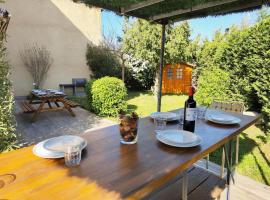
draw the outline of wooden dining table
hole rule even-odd
[[[142,199],[165,184],[174,177],[190,168],[196,162],[223,145],[229,142],[244,130],[256,122],[260,116],[252,116],[233,114],[241,119],[240,124],[234,125],[220,125],[200,119],[196,120],[195,133],[202,138],[202,143],[198,146],[190,148],[179,148],[168,146],[158,141],[156,137],[154,124],[150,117],[143,118],[139,120],[138,139],[137,144],[129,145],[120,144],[120,137],[118,125],[93,130],[80,135],[87,140],[88,144],[82,153],[82,160],[79,166],[69,168],[65,166],[64,159],[45,159],[35,156],[32,152],[33,146],[20,149],[0,155],[0,199],[63,199],[67,200],[72,199]],[[167,125],[166,129],[179,129],[178,123],[172,123]]]

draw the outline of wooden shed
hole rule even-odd
[[[192,72],[194,65],[187,63],[181,63],[177,64],[168,64],[164,66],[163,70],[162,89],[162,93],[164,94],[168,93],[173,94],[183,94],[181,93],[187,94],[192,83]]]

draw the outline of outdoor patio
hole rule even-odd
[[[115,200],[125,199],[132,200],[270,200],[270,163],[269,144],[270,118],[269,102],[270,86],[268,65],[270,61],[268,54],[270,37],[265,37],[270,32],[270,0],[191,0],[128,0],[124,1],[108,0],[33,1],[7,0],[1,1],[0,12],[0,73],[0,137],[0,200],[4,199]],[[194,30],[201,30],[190,26],[192,19],[220,17],[254,11],[259,12],[250,24],[244,20],[227,26],[226,20],[217,22],[197,23],[213,38],[203,37],[199,32],[193,35]],[[122,18],[121,35],[109,36],[107,27],[116,28],[116,24],[102,22],[106,11]],[[214,33],[210,28],[214,23],[218,29]],[[118,21],[109,16],[111,21]],[[67,92],[72,89],[72,95]]]
[[[19,143],[22,146],[27,146],[32,145],[49,138],[64,135],[81,135],[92,130],[97,129],[115,124],[115,122],[98,117],[94,114],[80,107],[74,108],[73,110],[77,117],[73,117],[65,110],[53,112],[46,112],[40,114],[36,122],[32,123],[31,118],[32,114],[23,114],[19,105],[20,100],[16,100],[16,108],[15,106],[17,125],[17,130],[20,134]],[[192,168],[189,173],[188,194],[188,199],[212,199],[220,194],[220,200],[226,200],[227,190],[225,186],[225,181],[220,179],[211,173],[219,174],[220,166],[210,162],[209,167],[210,173],[205,173],[207,172],[197,166],[204,168],[205,166],[204,160],[196,163],[197,168]],[[240,200],[268,200],[270,197],[270,187],[255,181],[248,177],[235,173],[235,184],[231,184],[231,199]],[[180,189],[182,186],[182,181],[183,175],[178,173],[178,175],[146,198],[160,200],[170,197],[169,199],[177,199],[181,196]],[[194,177],[201,177],[198,179]]]
[[[97,128],[108,126],[115,124],[116,123],[109,120],[103,119],[88,111],[79,107],[73,109],[76,117],[71,116],[66,110],[57,111],[51,112],[45,112],[40,114],[37,119],[33,124],[31,121],[32,113],[27,114],[23,113],[19,105],[20,100],[16,100],[15,107],[15,116],[17,123],[17,132],[19,135],[18,141],[20,146],[28,146],[49,138],[64,135],[79,135],[84,133],[85,131]],[[48,107],[48,105],[45,106]]]

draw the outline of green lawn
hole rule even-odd
[[[128,99],[127,98],[128,105],[128,109],[133,110],[138,113],[140,117],[148,116],[151,113],[156,111],[157,109],[157,101],[156,99],[151,92],[129,92]],[[161,107],[162,111],[168,111],[179,108],[184,106],[184,103],[188,96],[184,95],[164,95],[162,98],[162,103]]]
[[[268,185],[270,185],[270,136],[267,136],[256,127],[253,126],[241,133],[240,142],[239,163],[237,169],[238,173],[247,176],[251,177],[253,179]],[[154,97],[151,92],[129,92],[127,100],[129,109],[138,113],[140,117],[148,116],[151,112],[155,112],[157,107],[157,103]],[[183,106],[187,96],[183,95],[164,95],[162,98],[162,111],[167,111],[175,109]],[[86,97],[71,97],[71,99],[80,103],[84,108],[88,109]],[[211,154],[210,159],[216,163],[220,163],[221,153],[220,149],[219,150]],[[111,118],[109,119],[116,120],[115,118]]]

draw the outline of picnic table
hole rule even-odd
[[[35,156],[32,152],[33,146],[28,147],[0,155],[0,197],[4,199],[50,199],[54,198],[59,199],[118,199],[122,198],[131,199],[137,199],[148,198],[167,184],[173,179],[181,175],[185,184],[183,182],[183,199],[188,192],[189,199],[202,199],[208,199],[204,197],[206,191],[205,187],[201,189],[202,194],[194,194],[190,191],[199,191],[196,189],[191,189],[187,188],[187,179],[189,175],[193,177],[189,181],[195,181],[202,178],[203,174],[197,170],[193,175],[189,173],[194,164],[201,159],[218,148],[229,142],[244,130],[256,122],[260,116],[252,116],[233,114],[241,119],[240,124],[227,126],[215,124],[201,119],[196,121],[195,133],[202,137],[202,142],[199,146],[190,148],[177,148],[168,146],[157,141],[155,134],[153,121],[148,117],[139,120],[138,139],[137,144],[131,145],[121,145],[120,142],[119,126],[115,125],[87,132],[81,136],[87,140],[88,144],[85,150],[83,151],[81,164],[77,167],[69,168],[65,166],[64,159],[45,159]],[[174,129],[179,126],[176,124],[168,124],[167,129]],[[12,180],[4,182],[3,177],[10,176]],[[179,195],[181,194],[181,188],[179,188]],[[189,186],[194,186],[190,182]],[[216,180],[215,184],[219,184]],[[172,193],[168,195],[176,195]]]
[[[78,104],[74,102],[67,99],[66,98],[66,94],[65,94],[61,92],[47,92],[49,91],[39,92],[31,91],[31,96],[29,101],[22,101],[20,105],[24,113],[34,113],[32,117],[32,122],[36,120],[37,116],[42,112],[60,110],[66,110],[73,116],[75,116],[75,113],[71,109],[75,107],[79,105]],[[38,104],[38,108],[34,108],[33,104]],[[46,103],[49,106],[45,107]]]

